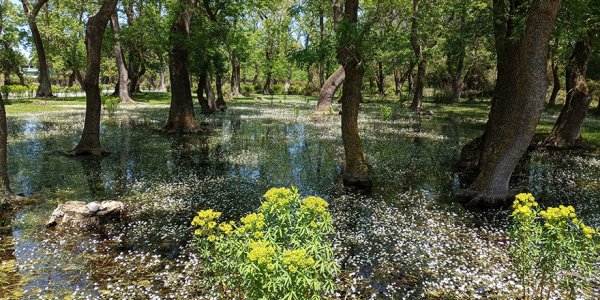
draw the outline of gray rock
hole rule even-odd
[[[125,207],[122,202],[109,200],[108,201],[104,201],[99,204],[95,202],[87,203],[76,201],[69,201],[63,204],[60,204],[52,213],[47,225],[48,227],[61,226],[61,227],[68,226],[89,229],[97,228],[99,225],[114,221],[120,221],[121,217],[125,211]]]
[[[90,212],[95,214],[96,213],[99,211],[101,206],[96,202],[91,202],[86,205]]]

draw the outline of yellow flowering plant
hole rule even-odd
[[[333,231],[331,215],[328,210],[328,203],[323,198],[311,196],[302,199],[297,189],[293,188],[272,188],[265,193],[261,204],[257,211],[242,217],[239,222],[218,222],[221,213],[210,210],[201,211],[192,221],[195,232],[196,242],[200,255],[204,260],[203,271],[209,280],[213,296],[221,298],[274,299],[320,299],[334,292],[334,280],[339,270],[330,244]]]
[[[576,294],[586,290],[582,288],[590,283],[585,279],[591,278],[590,274],[598,260],[600,247],[598,241],[600,237],[597,230],[586,225],[578,218],[573,206],[548,207],[544,210],[540,208],[533,195],[528,193],[517,194],[513,203],[512,222],[510,233],[511,244],[509,251],[522,288],[522,299],[549,299],[555,297],[570,299],[577,298]]]

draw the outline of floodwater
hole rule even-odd
[[[190,247],[192,232],[190,221],[198,210],[212,208],[223,212],[226,219],[235,219],[257,208],[263,193],[273,186],[296,186],[303,195],[318,195],[330,201],[336,228],[333,247],[343,271],[338,280],[337,298],[355,299],[490,298],[514,298],[516,278],[508,261],[506,233],[509,212],[503,209],[483,211],[466,210],[452,200],[462,185],[454,167],[462,145],[482,132],[487,112],[487,104],[429,106],[431,113],[416,115],[395,103],[392,120],[383,116],[379,104],[365,104],[360,119],[360,129],[366,151],[366,159],[373,168],[374,188],[370,194],[356,194],[342,188],[339,178],[343,154],[338,113],[316,116],[312,114],[313,103],[288,101],[231,102],[226,113],[200,118],[205,132],[195,135],[171,136],[156,131],[164,122],[169,107],[157,105],[138,105],[121,108],[115,117],[104,117],[102,124],[102,144],[112,154],[101,159],[68,157],[62,154],[76,146],[82,127],[84,108],[75,106],[70,111],[9,116],[9,166],[13,189],[39,201],[14,214],[7,235],[3,233],[0,244],[15,250],[13,254],[0,256],[4,260],[14,260],[17,274],[10,285],[0,289],[0,298],[47,299],[208,299],[211,287],[194,271],[199,262]],[[533,151],[520,165],[511,184],[515,190],[532,192],[544,204],[572,204],[583,219],[595,226],[600,225],[600,157],[598,152],[562,152]],[[109,226],[100,233],[70,236],[46,229],[44,225],[54,207],[65,201],[100,201],[106,199],[124,200],[129,211],[128,222]],[[596,131],[600,126],[600,120],[591,118],[585,127]],[[543,121],[551,124],[557,114],[547,114]]]

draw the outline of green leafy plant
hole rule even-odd
[[[270,93],[272,95],[280,95],[284,93],[284,86],[281,84],[274,84],[271,86]]]
[[[243,84],[245,85],[241,85],[242,93],[245,96],[249,96],[253,91],[253,86]]]
[[[119,98],[117,97],[112,96],[108,95],[104,95],[101,97],[101,101],[104,108],[108,113],[108,115],[112,117],[118,109],[119,105]]]
[[[192,221],[195,231],[196,244],[200,254],[204,261],[203,269],[207,278],[211,278],[215,292],[219,298],[230,298],[234,296],[227,293],[234,293],[236,297],[250,299],[318,299],[334,292],[334,279],[339,269],[335,261],[330,239],[333,232],[331,216],[327,209],[328,203],[321,198],[312,196],[301,199],[297,189],[293,188],[272,188],[264,194],[264,198],[258,211],[241,218],[239,222],[218,222],[222,213],[211,210],[200,211]]]
[[[384,121],[389,121],[393,119],[394,110],[393,109],[391,106],[381,105],[380,108],[380,112],[381,116]]]
[[[262,93],[263,89],[262,85],[257,83],[258,84],[256,84],[253,86],[254,90],[254,92],[258,93]]]
[[[522,299],[550,299],[553,294],[560,293],[560,298],[574,299],[578,290],[584,290],[594,269],[594,263],[598,262],[599,252],[598,241],[600,237],[597,230],[586,225],[577,218],[574,208],[570,206],[549,207],[545,210],[540,209],[532,194],[521,193],[517,195],[513,204],[512,225],[510,232],[511,243],[510,252],[522,289]]]
[[[288,90],[287,94],[292,95],[300,95],[302,92],[302,88],[298,85],[290,85],[289,89]]]

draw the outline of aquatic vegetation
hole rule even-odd
[[[257,212],[241,218],[239,224],[231,221],[219,224],[219,230],[214,230],[221,214],[210,209],[200,211],[192,222],[200,255],[203,259],[201,271],[214,281],[216,297],[222,298],[231,293],[245,298],[258,299],[318,299],[330,297],[334,290],[334,280],[339,270],[330,245],[333,228],[326,200],[313,196],[301,199],[296,188],[271,188],[263,196],[264,200]]]
[[[548,207],[545,211],[541,209],[532,194],[517,194],[513,206],[513,224],[510,232],[511,242],[510,253],[516,269],[521,287],[523,299],[550,299],[554,297],[571,299],[581,297],[587,298],[591,296],[589,287],[592,283],[588,281],[593,277],[595,265],[599,263],[600,247],[600,234],[594,229],[586,225],[578,219],[573,206]]]

